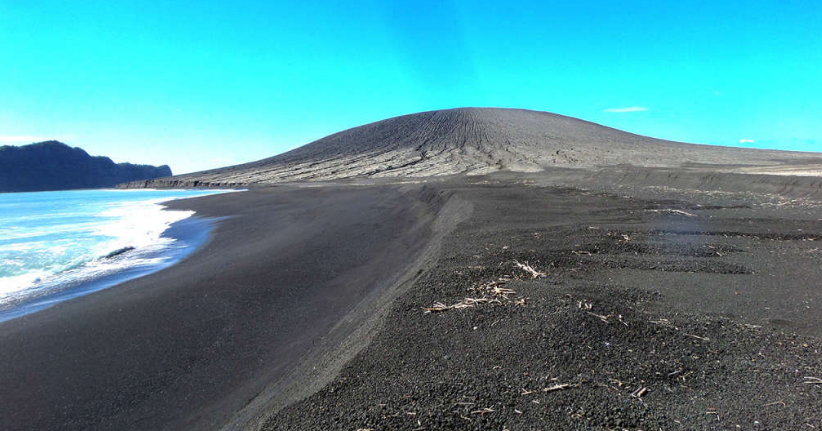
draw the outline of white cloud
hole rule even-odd
[[[634,107],[612,108],[604,109],[603,112],[616,113],[621,113],[640,112],[647,111],[650,109],[645,107],[634,106]]]
[[[752,139],[740,139],[739,142],[740,144],[745,143],[752,143],[756,142]]]
[[[37,136],[4,136],[0,135],[0,144],[21,143],[27,144],[42,141],[46,140]]]

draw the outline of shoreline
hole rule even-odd
[[[555,176],[490,176],[401,185],[284,185],[168,203],[169,209],[190,209],[215,221],[212,238],[187,259],[167,269],[0,325],[0,388],[0,413],[9,429],[419,429],[531,429],[536,424],[558,429],[666,428],[682,422],[686,428],[751,428],[753,419],[778,430],[822,422],[813,407],[822,401],[822,387],[802,382],[822,369],[822,309],[822,293],[803,280],[822,280],[815,240],[822,240],[822,222],[808,201],[778,206],[767,196],[625,186],[609,192],[562,186]],[[425,308],[461,304],[467,297],[489,301],[427,313]],[[545,276],[532,277],[515,263],[530,265]],[[762,409],[774,400],[786,403],[781,409]]]
[[[166,269],[0,324],[0,401],[0,412],[6,429],[213,429],[230,423],[248,403],[286,375],[313,350],[335,351],[334,343],[352,339],[348,336],[371,315],[354,310],[374,310],[386,292],[394,291],[407,266],[414,262],[429,242],[438,208],[444,204],[443,197],[422,187],[384,187],[364,188],[339,186],[310,189],[279,187],[168,202],[169,209],[192,209],[200,216],[217,219],[211,239],[186,259]],[[354,343],[355,352],[367,341],[363,339]]]
[[[89,280],[71,280],[40,295],[26,298],[15,303],[14,307],[0,310],[0,324],[7,321],[44,310],[59,303],[77,298],[133,280],[168,268],[178,263],[186,258],[207,242],[210,234],[213,229],[215,220],[193,214],[185,218],[174,222],[162,233],[161,237],[175,240],[175,245],[182,243],[182,247],[176,246],[172,248],[168,248],[150,257],[164,259],[163,261],[152,265],[131,265]],[[121,250],[117,250],[106,256],[100,257],[95,260],[121,257],[123,254],[138,250],[132,249],[120,254]],[[167,211],[166,203],[176,200],[190,199],[194,197],[184,197],[158,204],[166,207],[161,210]]]

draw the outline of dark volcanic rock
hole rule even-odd
[[[48,141],[19,147],[13,146],[0,146],[0,192],[20,192],[112,187],[120,183],[168,176],[172,175],[171,169],[165,165],[157,167],[148,165],[137,165],[129,163],[114,163],[109,157],[91,156],[80,148],[73,148],[56,141]]]
[[[121,255],[127,252],[131,251],[135,249],[135,247],[131,246],[128,246],[115,250],[111,252],[105,256],[105,259],[110,259]]]

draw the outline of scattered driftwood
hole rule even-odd
[[[516,294],[514,290],[498,286],[494,286],[491,290],[494,295],[500,296],[504,296]]]
[[[426,314],[431,313],[441,312],[453,309],[471,308],[480,304],[493,303],[501,304],[502,302],[494,298],[486,298],[466,298],[461,301],[451,305],[447,305],[441,302],[436,302],[430,307],[422,307]]]
[[[817,385],[822,385],[822,378],[808,376],[803,378],[806,380],[802,383],[806,384]]]
[[[514,260],[514,264],[520,269],[530,274],[533,279],[544,277],[546,277],[546,273],[538,271],[528,264],[526,263],[524,264]]]
[[[553,386],[549,387],[543,389],[542,392],[547,393],[556,391],[563,390],[579,386],[578,384],[558,384]]]
[[[649,320],[650,323],[654,324],[671,328],[678,331],[680,329],[679,328],[670,323],[671,322],[667,319],[661,318],[662,319],[654,320]]]
[[[641,387],[632,392],[631,396],[636,398],[640,398],[645,395],[648,391],[649,390],[645,387]]]
[[[610,316],[601,315],[594,313],[590,311],[587,311],[587,314],[591,315],[598,318],[603,322],[607,324],[611,322],[608,321]]]
[[[469,288],[468,290],[470,291],[486,293],[490,293],[497,296],[505,296],[517,293],[514,290],[502,287],[510,280],[502,277],[497,281],[492,281],[476,287]]]
[[[495,410],[487,407],[480,410],[472,411],[471,414],[475,414],[484,415],[489,413],[493,413]]]
[[[710,341],[709,338],[696,335],[692,334],[686,334],[688,333],[684,334],[689,337],[697,339],[703,341]]]
[[[670,323],[669,319],[659,319],[657,320],[649,320],[649,322],[655,324],[668,327],[680,332],[680,328],[677,327]],[[703,341],[709,341],[711,340],[707,337],[686,333],[683,332],[683,335],[696,339]],[[756,325],[751,325],[754,326]]]
[[[513,289],[503,287],[510,279],[502,277],[497,281],[492,281],[479,286],[467,290],[480,293],[484,296],[479,298],[465,297],[462,301],[449,305],[442,302],[436,302],[430,307],[422,307],[425,313],[435,313],[455,309],[471,308],[483,304],[503,304],[503,301],[511,302],[515,305],[522,306],[526,305],[526,298],[521,297],[512,300],[509,296],[517,294]],[[489,293],[491,297],[486,297]]]
[[[435,302],[432,307],[423,307],[422,309],[427,313],[439,312],[444,311],[451,309],[451,307],[440,302]]]
[[[586,311],[588,314],[598,318],[604,323],[609,324],[611,323],[610,318],[616,317],[619,323],[623,324],[625,326],[629,326],[627,322],[623,318],[622,314],[616,315],[613,312],[608,315],[602,315],[594,313],[590,311]],[[581,309],[586,306],[585,310],[590,310],[590,303],[582,304],[581,301],[578,305]]]
[[[692,213],[687,212],[680,210],[670,210],[671,213],[684,215],[690,217],[697,217],[697,215]]]
[[[689,217],[697,217],[697,215],[695,214],[680,210],[672,209],[652,209],[647,211],[657,213],[659,213],[663,212],[682,215]]]
[[[625,384],[624,382],[617,379],[611,378],[610,380],[609,378],[609,383],[614,384],[621,388]],[[602,386],[606,386],[607,388],[607,384]]]
[[[544,388],[540,391],[543,393],[548,393],[567,389],[577,387],[580,385],[578,384],[557,384],[552,386]],[[523,388],[520,395],[524,396],[533,394],[539,392],[536,390],[527,390]]]
[[[503,287],[510,279],[500,278],[499,281],[493,281],[485,284],[479,287],[470,289],[469,290],[477,291],[485,293],[489,293],[494,296],[502,299],[509,300],[509,295],[514,295],[517,293],[512,289]],[[521,302],[518,299],[517,303]],[[524,301],[524,298],[520,299]]]

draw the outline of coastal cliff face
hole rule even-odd
[[[114,163],[109,157],[91,156],[81,148],[73,148],[57,141],[47,141],[24,146],[0,146],[0,192],[27,192],[112,187],[120,183],[164,177],[173,175],[169,166],[136,165],[129,163]]]
[[[662,140],[633,134],[581,120],[551,113],[514,109],[480,108],[459,108],[406,115],[364,125],[333,134],[286,153],[251,163],[155,180],[136,182],[121,187],[226,187],[301,181],[324,181],[350,178],[421,177],[452,175],[482,175],[500,171],[517,172],[541,172],[558,168],[597,169],[604,167],[620,167],[682,168],[696,171],[783,174],[793,175],[799,172],[822,172],[822,154],[748,149],[690,144]]]

